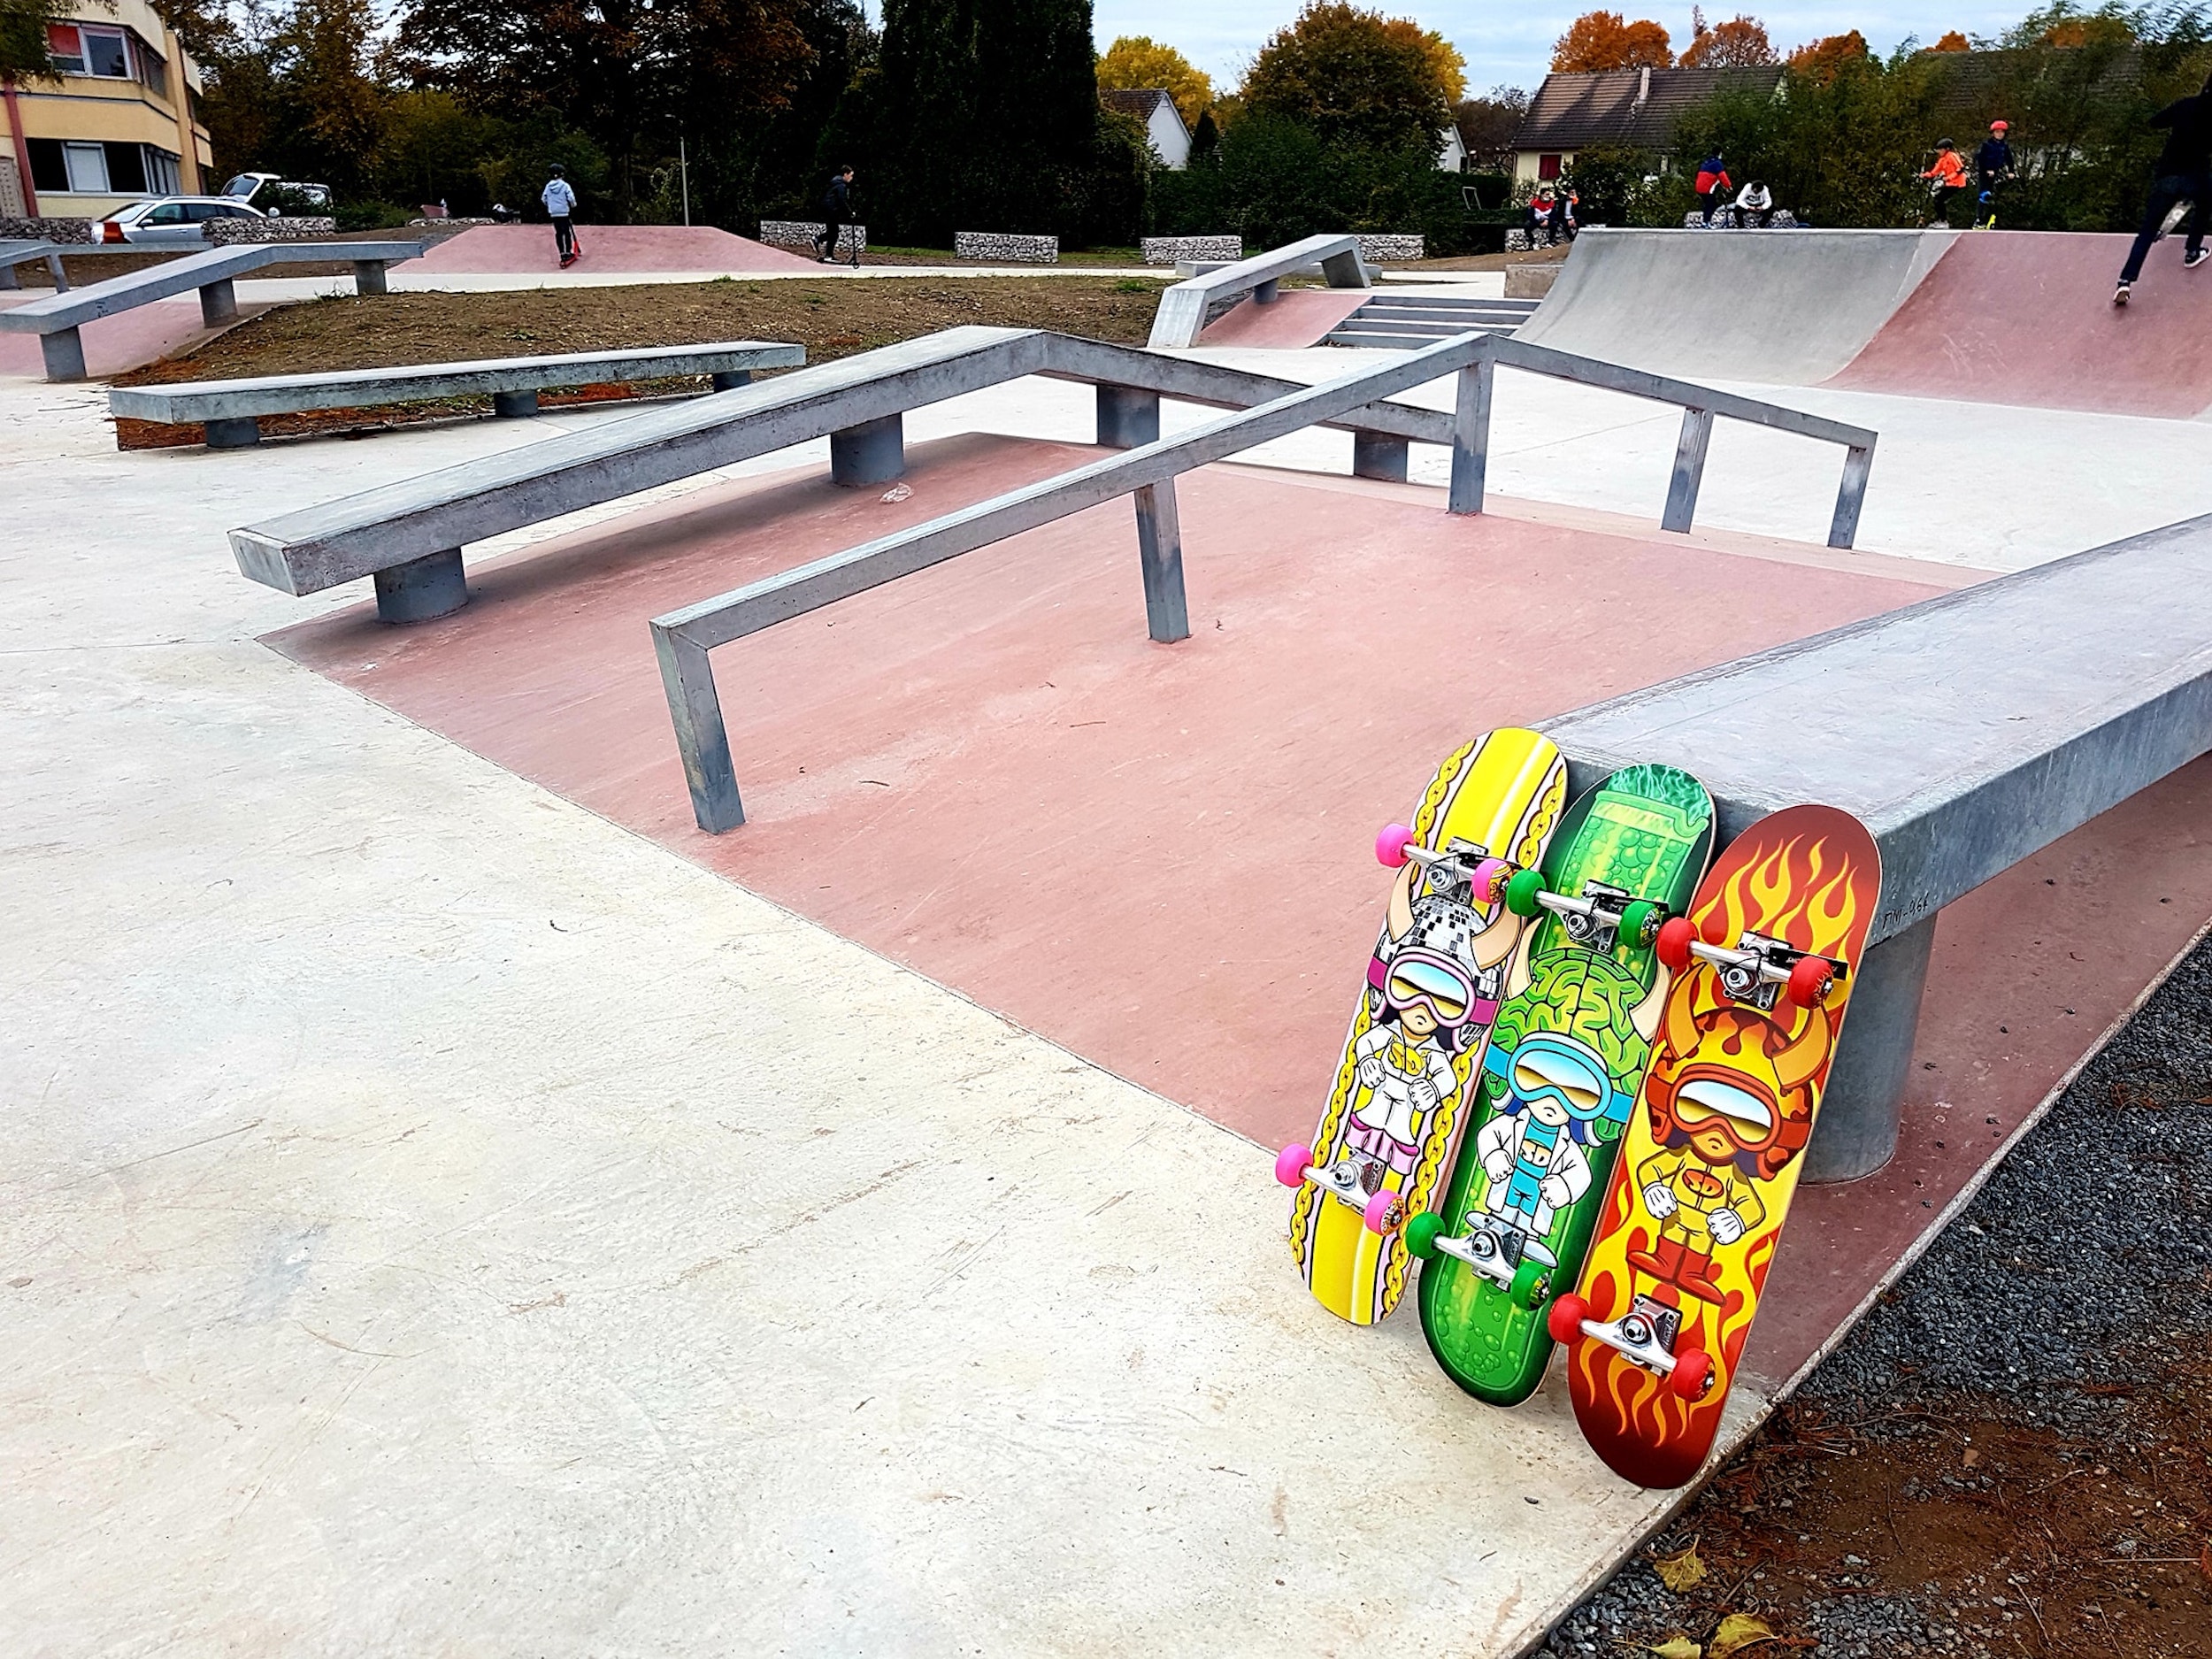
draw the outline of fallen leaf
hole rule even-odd
[[[1962,1461],[1963,1467],[1970,1469],[1976,1467],[1981,1460],[1981,1453],[1974,1448],[1969,1448],[1964,1451]]]
[[[1709,1659],[1726,1659],[1756,1644],[1778,1640],[1770,1627],[1755,1617],[1741,1613],[1730,1613],[1722,1619],[1709,1647]]]
[[[1678,1633],[1647,1650],[1660,1659],[1702,1659],[1702,1651],[1700,1645],[1684,1634]]]
[[[1678,1594],[1694,1586],[1703,1580],[1707,1575],[1694,1541],[1672,1555],[1661,1557],[1654,1563],[1655,1571],[1666,1588]]]

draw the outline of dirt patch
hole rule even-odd
[[[371,298],[333,297],[277,307],[181,356],[130,372],[114,383],[132,386],[744,339],[803,344],[810,363],[820,363],[960,325],[1042,327],[1114,342],[1141,343],[1148,335],[1163,282],[1073,278],[792,279],[474,293],[402,293]],[[488,400],[447,400],[441,403],[265,419],[266,433],[323,432],[442,419],[488,406]],[[119,421],[120,448],[154,447],[200,441],[196,428]],[[619,388],[595,387],[580,394],[544,394],[544,405],[623,396]],[[704,380],[657,382],[633,390],[651,395],[703,388]]]

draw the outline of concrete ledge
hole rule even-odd
[[[368,406],[472,394],[533,393],[551,387],[624,382],[680,375],[726,375],[803,365],[804,348],[787,343],[741,341],[675,347],[424,365],[366,371],[348,371],[111,389],[108,397],[111,415],[173,424],[318,410]]]
[[[49,334],[192,290],[216,288],[269,265],[333,261],[379,266],[419,257],[422,244],[412,242],[360,242],[339,243],[257,243],[211,250],[163,263],[0,312],[0,330]]]

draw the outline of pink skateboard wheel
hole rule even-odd
[[[1471,883],[1474,896],[1479,902],[1494,903],[1502,896],[1504,883],[1512,872],[1513,866],[1502,859],[1485,858],[1477,863],[1472,872]]]
[[[1281,1185],[1294,1188],[1302,1185],[1305,1179],[1304,1171],[1312,1163],[1311,1148],[1302,1144],[1293,1144],[1283,1148],[1275,1162],[1275,1178]]]
[[[1371,1233],[1387,1235],[1393,1229],[1393,1220],[1399,1209],[1400,1194],[1385,1187],[1370,1197],[1363,1212],[1363,1224]]]
[[[1379,834],[1375,845],[1376,855],[1379,863],[1387,867],[1401,868],[1406,862],[1405,848],[1415,840],[1414,833],[1406,826],[1394,823],[1386,826]]]

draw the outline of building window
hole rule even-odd
[[[50,24],[48,27],[48,48],[50,58],[56,73],[82,76],[88,73],[80,31],[74,25]]]
[[[1547,181],[1557,180],[1562,172],[1563,155],[1559,153],[1541,153],[1539,158],[1538,176],[1540,180]]]
[[[34,188],[39,192],[66,192],[70,188],[62,143],[57,140],[33,137],[25,141],[32,172]]]
[[[180,157],[149,143],[140,147],[146,189],[153,194],[173,195],[181,191]]]
[[[101,146],[104,155],[107,187],[113,194],[144,194],[148,188],[143,158],[143,147],[136,143],[106,142]]]
[[[63,144],[67,179],[66,188],[70,192],[83,194],[107,194],[109,189],[105,145],[96,142],[67,142]]]
[[[168,96],[167,66],[166,59],[134,35],[133,40],[138,78],[142,84],[157,96],[165,99]]]

